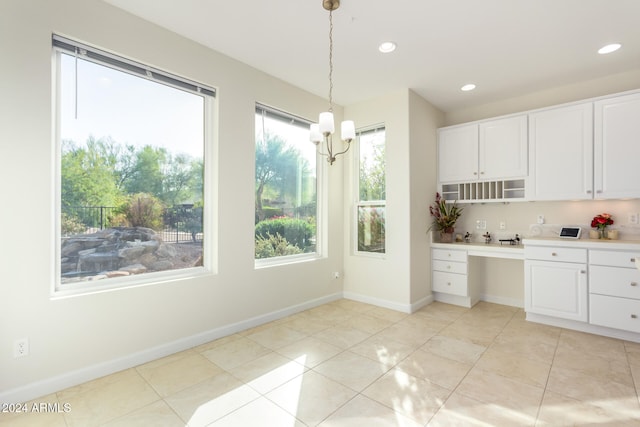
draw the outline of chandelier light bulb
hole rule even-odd
[[[354,122],[350,120],[346,120],[341,123],[341,138],[342,140],[350,142],[351,140],[355,139],[355,126]]]
[[[319,125],[318,123],[314,123],[310,125],[310,141],[317,145],[322,141],[322,133],[320,132]]]
[[[334,118],[332,112],[324,112],[319,114],[319,127],[320,133],[324,135],[331,134],[335,132]]]

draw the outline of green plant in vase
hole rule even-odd
[[[440,231],[440,242],[444,242],[449,243],[453,241],[453,235],[455,228],[455,224],[462,213],[462,208],[458,207],[455,202],[448,204],[446,200],[445,201],[438,192],[436,194],[435,203],[429,207],[430,214],[433,218],[433,222],[429,230],[433,228]]]

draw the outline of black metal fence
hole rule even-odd
[[[162,232],[163,241],[182,242],[190,241],[193,242],[201,242],[203,239],[203,211],[202,207],[194,207],[190,205],[179,205],[164,210],[163,217],[164,228]]]
[[[71,207],[63,207],[62,212],[68,216],[77,219],[77,221],[83,224],[87,228],[87,232],[92,232],[96,230],[101,230],[110,226],[112,220],[115,216],[115,207],[97,206],[73,206]]]
[[[191,205],[180,205],[165,209],[162,216],[163,220],[163,229],[159,232],[164,242],[173,242],[177,243],[192,242],[202,242],[203,238],[203,212],[201,207],[194,207]],[[75,230],[75,233],[90,233],[121,224],[114,224],[114,220],[117,215],[116,207],[98,206],[77,206],[75,207],[63,207],[62,212],[82,225],[79,230]]]

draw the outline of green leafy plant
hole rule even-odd
[[[286,239],[288,243],[297,247],[303,251],[312,246],[311,239],[315,234],[315,227],[304,220],[286,217],[277,217],[258,222],[255,227],[255,232],[256,242],[259,237],[264,238],[278,235]]]
[[[458,207],[455,203],[447,204],[446,200],[442,198],[440,194],[437,191],[436,196],[435,203],[429,207],[430,214],[433,218],[433,222],[429,230],[434,227],[440,231],[452,232],[456,222],[461,215],[463,209]]]
[[[303,253],[302,249],[290,244],[285,238],[278,234],[274,235],[268,234],[266,237],[258,236],[256,237],[255,248],[255,258],[258,259],[299,254]]]

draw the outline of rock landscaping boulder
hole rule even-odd
[[[151,229],[143,227],[114,227],[91,233],[63,238],[61,253],[61,266],[63,283],[67,279],[97,280],[103,278],[139,274],[150,271],[168,270],[173,268],[177,252],[173,244],[167,244]]]

